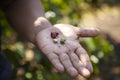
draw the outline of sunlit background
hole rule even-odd
[[[87,50],[93,65],[94,71],[90,78],[86,79],[80,76],[79,76],[75,79],[71,78],[66,72],[64,73],[58,73],[53,67],[46,57],[43,55],[41,53],[35,46],[24,39],[15,32],[12,30],[5,17],[3,12],[1,10],[0,13],[0,25],[2,28],[2,50],[9,60],[12,65],[12,80],[120,80],[120,0],[41,0],[45,9],[45,16],[50,20],[52,24],[61,23],[66,23],[71,24],[78,27],[95,27],[100,28],[101,32],[100,36],[93,38],[82,38],[81,37],[80,42],[85,49]]]

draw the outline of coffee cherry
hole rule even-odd
[[[66,38],[64,37],[62,37],[60,41],[61,44],[65,44]]]
[[[51,32],[51,38],[55,39],[57,37],[59,33],[57,32]]]
[[[58,43],[58,40],[57,39],[53,39],[54,44],[55,43]]]

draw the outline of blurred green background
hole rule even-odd
[[[53,67],[46,57],[43,55],[41,53],[35,46],[24,39],[20,36],[13,30],[12,30],[5,17],[3,12],[1,10],[0,13],[0,25],[2,28],[2,37],[1,35],[2,41],[2,50],[5,54],[9,60],[12,65],[13,74],[12,75],[12,80],[120,80],[120,36],[119,38],[120,32],[120,0],[42,0],[43,5],[45,9],[45,16],[50,20],[52,24],[61,23],[67,23],[71,24],[75,26],[86,27],[96,27],[100,29],[101,29],[101,35],[97,37],[93,38],[82,38],[81,37],[80,42],[82,45],[87,51],[90,57],[91,61],[93,65],[94,71],[90,78],[86,79],[81,76],[79,76],[75,79],[69,76],[66,72],[62,73],[58,73]]]

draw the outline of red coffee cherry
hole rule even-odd
[[[59,33],[57,32],[51,32],[51,38],[55,39],[57,37]]]

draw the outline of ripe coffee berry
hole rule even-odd
[[[57,37],[59,33],[57,32],[51,32],[51,38],[55,39]]]

